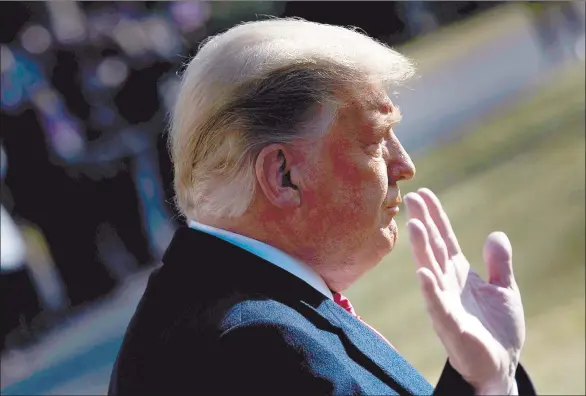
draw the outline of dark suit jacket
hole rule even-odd
[[[345,395],[438,394],[460,395],[473,393],[472,389],[448,363],[435,390],[407,361],[370,329],[322,294],[303,281],[280,268],[238,247],[213,236],[187,228],[178,230],[165,255],[162,266],[151,275],[145,293],[129,326],[111,377],[109,395],[266,394],[294,394],[298,395],[323,394]],[[522,368],[516,374],[520,394],[531,395],[536,393]]]

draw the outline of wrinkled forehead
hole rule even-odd
[[[347,121],[352,120],[358,123],[368,125],[375,129],[389,129],[401,120],[401,115],[399,109],[388,94],[386,90],[373,86],[368,86],[363,89],[346,92],[343,99],[343,103],[339,110],[339,116]]]

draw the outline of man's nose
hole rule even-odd
[[[388,172],[392,182],[395,183],[399,181],[407,181],[413,178],[417,172],[414,164],[409,155],[396,137],[394,136],[388,143],[389,155],[389,159]]]

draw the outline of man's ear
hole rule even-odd
[[[280,144],[272,144],[263,148],[256,159],[255,168],[256,177],[261,188],[266,198],[274,205],[280,208],[297,207],[300,203],[300,191],[294,180],[297,178],[291,178],[291,173],[296,171],[295,166],[296,160],[294,151]]]

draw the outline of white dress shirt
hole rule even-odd
[[[190,228],[213,235],[235,245],[240,247],[257,256],[283,269],[302,280],[329,298],[333,300],[333,295],[320,275],[309,266],[280,250],[267,244],[248,237],[190,220],[188,224]]]

